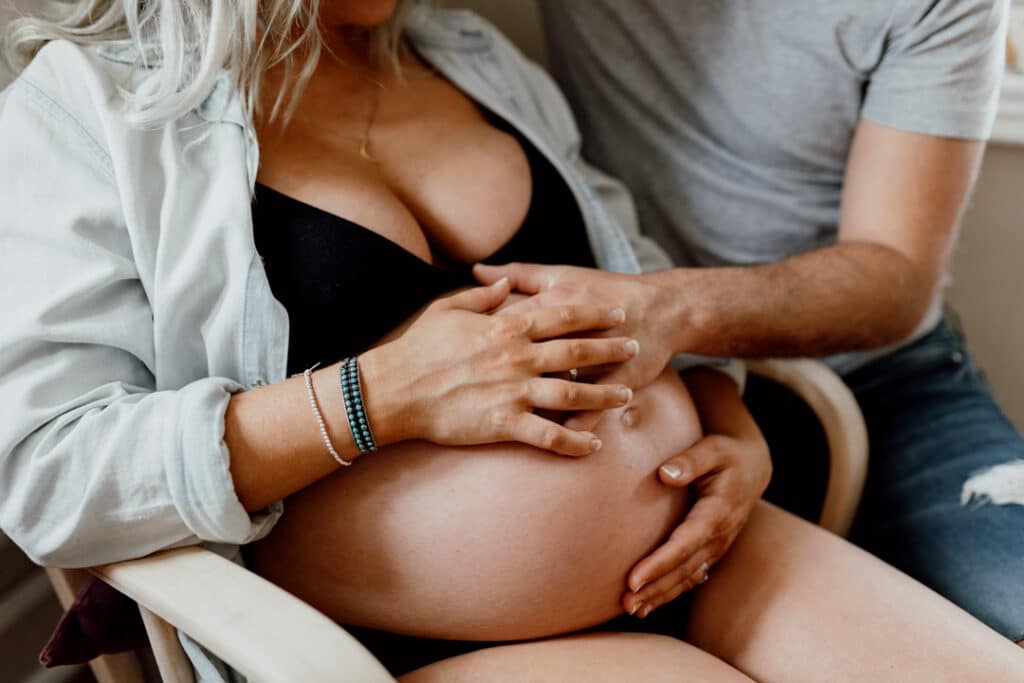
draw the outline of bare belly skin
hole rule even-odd
[[[285,514],[268,538],[248,548],[247,559],[255,571],[339,621],[415,636],[471,640],[510,640],[540,637],[582,629],[618,616],[627,573],[634,564],[660,543],[684,515],[689,494],[658,483],[657,466],[701,437],[699,420],[688,391],[673,370],[666,370],[659,379],[638,393],[629,407],[607,413],[595,431],[605,444],[599,453],[580,459],[567,459],[515,444],[451,448],[413,441],[385,448],[287,499]]]

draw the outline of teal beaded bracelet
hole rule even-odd
[[[354,441],[361,454],[369,453],[375,451],[377,447],[369,424],[364,405],[358,362],[357,357],[349,357],[342,362],[340,368],[340,386],[346,414]]]

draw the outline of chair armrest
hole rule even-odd
[[[350,680],[371,683],[390,683],[394,680],[375,658],[338,625],[305,603],[251,572],[209,551],[196,547],[190,547],[158,553],[145,558],[96,567],[91,572],[157,616],[189,635],[253,682],[284,683]]]
[[[850,529],[859,504],[867,472],[868,458],[868,435],[861,411],[852,393],[835,372],[822,362],[808,359],[769,359],[748,361],[749,371],[787,387],[802,398],[819,418],[826,433],[830,452],[830,472],[826,496],[819,525],[839,535],[845,536]]]

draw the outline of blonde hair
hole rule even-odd
[[[260,111],[260,82],[267,69],[283,63],[285,71],[284,85],[278,93],[269,119],[288,118],[326,48],[318,19],[321,0],[77,0],[44,0],[42,10],[12,21],[6,37],[5,59],[18,71],[47,43],[61,39],[88,46],[119,40],[131,40],[140,56],[135,68],[152,69],[144,92],[124,90],[128,120],[139,127],[156,127],[179,118],[201,105],[221,75],[227,73],[251,118]],[[394,14],[386,24],[366,31],[373,58],[398,68],[402,43],[402,29],[407,13],[417,0],[400,0]]]

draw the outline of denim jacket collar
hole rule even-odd
[[[476,16],[468,10],[431,11],[418,6],[410,13],[406,29],[410,38],[419,49],[432,52],[485,53],[493,47],[492,35],[473,25]],[[250,189],[254,188],[259,164],[259,148],[252,123],[246,113],[242,100],[229,75],[227,72],[221,74],[208,94],[193,112],[206,123],[225,123],[237,125],[246,132]],[[156,46],[140,46],[132,40],[125,39],[106,42],[96,48],[97,54],[106,60],[129,66],[139,65],[144,69],[154,68],[162,62],[162,56]]]

